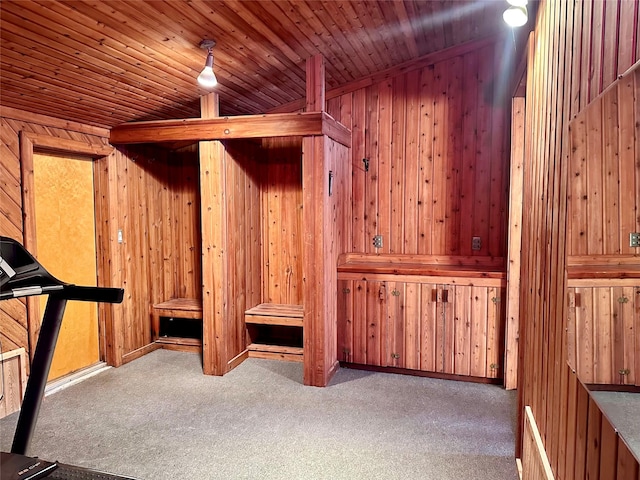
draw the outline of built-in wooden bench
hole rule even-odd
[[[160,337],[160,317],[166,317],[188,319],[202,319],[202,303],[200,300],[188,298],[175,298],[167,301],[151,305],[152,340],[160,344],[179,346],[181,350],[200,350],[202,343],[200,339],[176,337]]]
[[[292,327],[300,329],[299,336],[301,338],[301,331],[303,324],[303,317],[304,311],[302,305],[294,305],[263,303],[249,309],[245,311],[245,323],[249,329],[251,326]],[[303,350],[302,346],[264,343],[257,334],[252,335],[252,332],[249,332],[251,342],[247,348],[249,357],[293,361],[303,362]]]

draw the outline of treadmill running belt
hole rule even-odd
[[[45,478],[47,479],[58,480],[136,480],[131,477],[117,475],[69,465],[59,463],[58,468]]]

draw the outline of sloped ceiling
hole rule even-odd
[[[1,0],[0,5],[0,105],[26,111],[108,128],[128,121],[199,117],[199,97],[209,92],[197,85],[196,78],[204,64],[206,52],[197,46],[203,38],[216,40],[214,68],[220,84],[214,89],[220,94],[220,114],[230,115],[262,113],[305,96],[305,59],[319,53],[324,55],[326,64],[326,89],[332,89],[369,75],[437,51],[504,32],[501,14],[507,5],[504,0],[307,1],[260,1],[98,0],[47,1]]]

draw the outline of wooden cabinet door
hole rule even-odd
[[[486,378],[497,378],[501,376],[501,367],[504,348],[503,343],[504,334],[503,289],[494,287],[459,285],[447,287],[449,300],[446,304],[448,323],[445,324],[445,373]]]
[[[353,327],[354,299],[353,291],[354,281],[350,280],[338,280],[337,303],[337,352],[339,360],[345,362],[352,362],[352,353],[354,348],[353,339]]]
[[[472,376],[495,378],[501,376],[504,334],[503,289],[495,287],[483,287],[405,282],[350,280],[340,280],[338,286],[338,353],[342,361],[377,366],[387,366],[426,371]]]
[[[583,383],[604,384],[623,384],[636,385],[640,384],[640,360],[638,330],[640,326],[640,287],[573,287],[568,289],[569,295],[568,328],[567,337],[569,360]]]
[[[389,336],[387,306],[388,296],[386,283],[378,281],[352,280],[338,280],[337,327],[338,354],[340,360],[345,362],[379,366],[386,366],[391,364],[386,360],[389,353]]]

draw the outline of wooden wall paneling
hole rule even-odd
[[[338,356],[341,361],[348,362],[353,362],[354,342],[354,280],[338,280],[337,300]]]
[[[592,44],[590,68],[591,76],[589,83],[589,93],[590,99],[594,99],[602,90],[603,59],[604,37],[607,33],[604,31],[605,23],[605,2],[596,2],[594,1],[592,5],[592,21],[591,25],[592,31],[601,34],[592,36]]]
[[[380,126],[378,122],[380,106],[380,100],[379,85],[376,84],[366,89],[367,93],[366,98],[367,113],[365,130],[366,134],[365,156],[368,160],[368,171],[365,175],[365,199],[366,199],[364,216],[365,224],[365,230],[364,240],[366,248],[365,253],[377,253],[377,251],[373,246],[373,237],[379,234],[379,230],[378,226],[379,218],[378,206],[379,202],[378,192],[380,163],[379,154],[379,147],[381,144],[380,133]]]
[[[477,82],[476,119],[476,149],[471,157],[474,162],[473,170],[475,174],[473,194],[473,223],[472,228],[473,236],[479,236],[482,242],[480,250],[471,250],[472,255],[486,255],[491,248],[489,222],[491,215],[491,163],[493,151],[492,147],[493,131],[493,103],[492,78],[495,73],[493,59],[494,46],[488,46],[478,51],[477,58]],[[497,213],[501,210],[497,207],[493,214],[502,217]],[[498,139],[503,137],[496,132],[495,135]],[[499,163],[500,169],[504,168],[503,163]],[[461,193],[466,196],[466,190]],[[467,244],[472,240],[467,239]]]
[[[383,357],[388,351],[383,344],[389,340],[386,322],[387,290],[390,286],[382,282],[367,282],[366,292],[367,294],[366,311],[367,313],[365,318],[366,326],[366,364],[379,366],[387,363]]]
[[[612,294],[611,336],[612,346],[612,383],[617,383],[634,385],[636,376],[635,367],[635,356],[634,352],[635,348],[634,307],[634,303],[635,291],[633,287],[612,287]]]
[[[261,303],[262,263],[261,223],[263,216],[260,206],[260,180],[263,170],[258,158],[268,153],[255,143],[240,140],[224,143],[227,157],[225,181],[225,187],[227,194],[227,230],[229,234],[226,259],[229,276],[227,286],[228,307],[227,312],[227,361],[231,369],[235,363],[235,359],[245,351],[247,344],[245,321],[245,310]],[[297,217],[298,205],[292,205],[293,218]],[[298,142],[298,164],[300,150]],[[277,143],[273,147],[279,147]]]
[[[405,145],[405,151],[406,165],[403,173],[404,181],[404,198],[401,202],[403,206],[404,214],[401,220],[404,230],[403,246],[399,251],[403,252],[418,253],[418,199],[419,177],[418,173],[421,165],[421,160],[419,154],[419,147],[421,126],[420,109],[420,71],[416,70],[407,74],[406,83],[406,132],[405,139],[396,139]]]
[[[454,359],[453,372],[448,372],[460,375],[471,375],[471,334],[474,304],[473,287],[458,285],[450,288],[453,290],[453,298],[449,291],[450,299],[453,299],[454,321],[452,326],[454,330]]]
[[[410,140],[407,135],[407,105],[409,101],[407,94],[407,75],[394,77],[392,82],[391,137],[391,154],[389,165],[390,176],[389,181],[390,198],[389,211],[389,220],[390,226],[388,242],[389,246],[385,251],[391,253],[404,253],[405,239],[404,231],[405,225],[405,205],[404,189],[408,179],[405,175],[405,165],[410,162],[406,160],[406,144]],[[380,205],[383,209],[386,205],[381,201]]]
[[[602,158],[602,135],[601,126],[602,102],[599,98],[590,105],[587,116],[587,126],[588,130],[587,143],[587,193],[588,198],[587,209],[587,217],[589,222],[586,234],[587,246],[587,252],[590,254],[601,254],[605,253],[603,249],[603,224],[602,214],[603,210],[602,189],[602,163],[596,159]]]
[[[2,314],[2,323],[1,340],[4,351],[9,351],[21,348],[25,348],[29,347],[28,328],[27,322],[26,307],[25,302],[18,299],[12,299],[10,300],[4,300],[0,305],[0,311]]]
[[[379,295],[385,295],[383,307],[382,305],[381,313],[384,317],[385,329],[387,337],[382,340],[384,349],[383,356],[383,365],[405,368],[407,363],[407,357],[405,333],[407,328],[406,312],[405,308],[406,302],[406,285],[402,282],[387,281],[381,284],[381,290],[379,290]]]
[[[579,382],[577,392],[576,435],[574,439],[567,438],[567,442],[575,441],[575,479],[585,479],[587,470],[587,436],[589,409],[590,403],[589,393],[583,385]]]
[[[483,147],[478,136],[479,127],[477,123],[480,113],[478,109],[478,95],[484,94],[480,89],[479,64],[479,53],[474,52],[464,56],[464,70],[465,86],[463,95],[465,108],[462,121],[463,153],[463,163],[461,173],[460,193],[461,197],[461,214],[462,220],[460,240],[460,253],[464,255],[471,255],[475,253],[471,248],[471,237],[480,235],[476,230],[479,226],[479,220],[480,212],[476,212],[475,195],[486,195],[486,193],[477,191],[476,182],[478,175],[477,169],[481,166],[483,162],[477,162],[483,155],[475,156],[476,152],[481,151]]]
[[[635,321],[634,326],[635,347],[634,349],[634,361],[635,367],[629,367],[634,368],[635,382],[636,385],[640,385],[640,329],[639,325],[640,319],[640,286],[636,286],[638,287],[634,287],[634,298],[635,296],[634,305],[633,316]]]
[[[563,168],[569,145],[563,139],[568,120],[606,87],[607,63],[619,65],[619,61],[608,57],[620,54],[621,48],[609,48],[613,37],[607,15],[618,7],[591,2],[572,2],[567,9],[567,21],[565,25],[562,2],[546,2],[541,4],[536,24],[536,48],[530,51],[529,67],[535,69],[527,87],[528,105],[534,108],[532,122],[527,122],[529,132],[536,141],[531,151],[531,165],[526,168],[525,184],[530,181],[531,188],[525,188],[525,209],[530,203],[531,215],[527,217],[523,230],[533,241],[523,246],[523,257],[526,261],[524,282],[531,286],[521,289],[523,312],[535,321],[528,324],[523,334],[524,354],[525,370],[531,379],[523,378],[520,384],[520,406],[523,398],[530,403],[543,436],[547,438],[546,448],[555,469],[561,464],[563,451],[570,452],[574,444],[574,462],[564,462],[564,478],[597,478],[602,471],[597,450],[602,443],[602,428],[593,426],[600,410],[594,405],[590,409],[587,390],[577,382],[575,429],[571,419],[567,419],[567,425],[554,421],[562,410],[557,408],[565,402],[570,409],[573,398],[572,378],[564,379],[557,370],[565,367],[562,360],[566,353],[562,340],[565,310],[563,269],[565,244],[563,240],[564,222]],[[607,147],[607,140],[603,141],[600,133],[589,128],[586,165],[588,216],[593,212],[602,215],[595,222],[595,230],[603,233],[604,202],[596,197],[598,190],[592,186],[600,183],[599,195],[603,198],[606,181],[594,171],[600,162],[591,159],[591,153]],[[585,242],[589,251],[599,252],[598,237],[604,236],[594,232],[594,222],[584,222],[585,230],[570,227],[569,249]],[[567,39],[572,39],[572,48],[561,48],[564,29]],[[637,25],[638,9],[634,5],[634,25]],[[588,117],[601,118],[602,114],[587,113]],[[576,325],[581,312],[576,307]],[[586,242],[577,237],[583,231]],[[592,302],[595,309],[605,308]],[[569,388],[565,397],[564,390],[566,382]],[[587,455],[587,437],[589,437],[589,455]],[[611,240],[603,239],[603,243],[611,244]],[[590,126],[593,122],[588,118],[586,125]],[[587,428],[589,416],[592,427]]]
[[[353,146],[354,142],[352,132],[352,145],[351,149],[341,148],[336,147],[340,153],[336,158],[337,166],[336,165],[337,173],[335,181],[334,192],[337,196],[336,200],[337,204],[336,212],[339,219],[338,225],[339,249],[339,253],[344,253],[352,251],[353,236],[354,202],[353,188],[354,168],[353,156],[355,151]],[[340,101],[341,123],[350,130],[353,128],[353,95],[347,94],[340,97]]]
[[[603,150],[602,154],[603,208],[603,250],[605,254],[617,254],[621,252],[620,211],[621,206],[620,196],[618,122],[618,101],[617,88],[608,90],[602,97],[602,136]]]
[[[302,233],[301,229],[302,215],[301,167],[300,162],[301,142],[293,137],[283,139],[273,139],[262,143],[270,146],[264,151],[267,156],[266,181],[263,195],[265,227],[264,235],[266,252],[265,261],[265,270],[268,274],[264,296],[266,302],[285,304],[302,304]]]
[[[19,136],[20,152],[20,161],[22,184],[23,238],[22,240],[23,246],[37,259],[37,248],[35,238],[35,205],[33,151],[33,143],[25,132],[20,132]],[[29,345],[34,347],[29,349],[30,358],[32,358],[39,333],[41,321],[41,314],[39,302],[32,298],[26,298],[29,340]]]
[[[433,193],[434,163],[434,111],[435,101],[431,89],[435,79],[433,67],[422,68],[420,75],[420,121],[419,158],[417,214],[418,243],[417,248],[417,254],[432,254]]]
[[[620,27],[619,10],[623,1],[617,1],[613,2],[605,2],[604,9],[603,33],[602,48],[602,67],[601,84],[600,88],[602,89],[603,85],[609,85],[616,80],[618,67],[618,55],[619,45],[621,42],[628,43],[628,38],[619,39]]]
[[[203,284],[203,369],[205,374],[221,375],[225,372],[227,356],[225,340],[227,331],[225,322],[227,301],[226,294],[227,267],[223,253],[226,249],[227,228],[226,215],[226,200],[224,190],[225,154],[222,142],[213,141],[209,142],[200,142],[200,167],[201,205]]]
[[[378,87],[379,102],[378,123],[378,152],[379,156],[377,173],[378,179],[377,210],[377,234],[382,236],[383,242],[381,248],[373,248],[374,253],[390,253],[392,238],[391,233],[392,211],[393,206],[391,192],[393,154],[392,150],[393,120],[394,109],[393,100],[393,82],[389,80],[380,83]]]
[[[603,415],[602,419],[601,428],[599,434],[599,442],[601,446],[599,464],[600,462],[600,471],[599,480],[615,480],[617,476],[617,461],[618,439],[618,435],[615,429],[611,424],[606,416]]]
[[[612,373],[612,311],[611,307],[612,303],[611,288],[596,288],[594,291],[594,310],[593,314],[594,328],[594,383],[607,383],[611,381]]]
[[[367,142],[367,136],[371,133],[366,131],[367,116],[367,89],[359,89],[352,94],[353,101],[352,106],[352,146],[351,151],[352,173],[352,203],[353,219],[351,223],[352,235],[352,242],[351,251],[358,252],[368,251],[368,245],[371,240],[367,237],[366,220],[367,212],[366,199],[366,188],[368,174],[365,170],[364,160],[367,156],[366,148]]]
[[[470,375],[484,378],[487,374],[487,364],[486,360],[487,356],[489,307],[488,290],[486,287],[472,287],[471,295],[472,307],[472,316],[469,320],[471,324],[470,340],[471,344],[470,353]]]
[[[405,298],[404,317],[405,321],[404,330],[404,350],[405,368],[418,370],[420,367],[420,360],[422,353],[421,349],[420,334],[422,319],[421,302],[421,288],[419,283],[405,283],[404,292],[400,291],[399,295],[404,294]],[[395,293],[391,292],[392,296]]]
[[[509,203],[507,279],[505,333],[505,339],[504,378],[504,385],[506,389],[515,389],[517,385],[519,332],[520,328],[519,316],[520,304],[519,292],[520,288],[520,277],[523,210],[522,206],[523,196],[524,153],[525,103],[524,97],[516,97],[512,99],[511,120],[511,151]]]
[[[637,138],[635,135],[634,104],[631,100],[634,96],[634,75],[627,75],[618,82],[617,95],[618,118],[616,122],[617,127],[619,160],[617,174],[619,181],[618,194],[620,233],[620,254],[634,254],[638,250],[629,246],[628,235],[637,225],[637,212],[640,207],[638,194],[630,196],[629,192],[637,192],[640,187],[640,178],[634,165]],[[623,1],[623,5],[629,3]],[[630,172],[636,172],[633,176]]]
[[[510,109],[509,100],[505,92],[501,90],[500,82],[495,78],[495,72],[501,71],[502,58],[496,45],[492,51],[494,66],[491,81],[486,89],[491,92],[492,105],[491,146],[490,200],[489,213],[489,237],[487,245],[487,255],[497,257],[504,256],[507,250],[509,229],[508,222],[510,154],[510,141],[508,124]]]
[[[635,144],[636,155],[639,147],[640,149],[640,132],[640,101],[636,100],[640,97],[640,69],[636,68],[634,72],[634,98],[636,98],[635,105],[635,132],[634,136]],[[636,212],[640,210],[640,162],[635,162],[635,179],[636,207]],[[640,231],[640,215],[636,219],[636,231]],[[640,45],[640,37],[638,42]],[[638,253],[636,248],[636,254]],[[640,12],[638,14],[640,17]],[[640,57],[640,52],[638,56]]]
[[[640,476],[640,470],[637,459],[631,451],[625,441],[618,435],[617,456],[617,480],[637,480]]]
[[[438,321],[437,328],[436,346],[440,356],[438,363],[439,368],[438,371],[449,373],[455,373],[456,359],[457,350],[456,346],[458,314],[456,308],[456,287],[451,285],[438,285],[436,301],[437,317]]]
[[[448,138],[450,125],[448,124],[447,109],[446,78],[447,64],[435,64],[434,71],[434,84],[432,89],[434,123],[433,136],[433,171],[431,197],[432,204],[431,245],[431,254],[437,254],[445,251],[447,228],[448,224],[446,216],[446,202],[447,188],[453,188],[458,193],[457,188],[463,188],[453,185],[449,185],[446,180],[447,164],[449,159],[447,149]],[[457,135],[462,133],[457,128],[458,124],[450,126],[457,131]],[[462,211],[462,216],[467,212]],[[464,234],[461,229],[461,236]]]
[[[506,311],[506,290],[498,287],[491,287],[486,288],[487,296],[487,317],[486,343],[485,376],[492,378],[504,378],[503,363],[505,348],[505,326],[504,322]]]
[[[447,170],[446,174],[447,190],[447,203],[446,210],[448,219],[446,244],[445,249],[447,254],[460,254],[461,226],[463,219],[461,211],[461,203],[462,193],[459,189],[463,167],[463,149],[460,120],[463,115],[463,86],[466,82],[463,70],[463,57],[458,56],[448,61],[446,93],[447,157]]]
[[[577,399],[579,383],[575,371],[569,368],[565,368],[563,372],[567,379],[567,387],[566,408],[566,413],[563,421],[566,421],[566,429],[563,430],[564,434],[560,439],[565,448],[564,450],[565,456],[559,459],[560,462],[564,462],[564,466],[559,466],[558,475],[564,479],[579,478],[574,476],[575,468],[576,442],[577,416]]]
[[[571,187],[568,196],[568,232],[567,236],[568,254],[579,255],[588,254],[588,244],[586,240],[588,211],[587,207],[589,198],[587,194],[587,147],[586,143],[587,133],[587,121],[585,113],[580,113],[569,127],[572,154],[570,158],[571,165],[570,169]]]
[[[442,350],[438,350],[438,344],[442,345],[442,338],[439,343],[437,340],[438,330],[437,328],[438,324],[437,297],[438,293],[437,285],[429,284],[420,284],[420,291],[421,304],[420,319],[420,369],[434,372],[443,370],[437,366],[442,363],[443,354]]]
[[[603,416],[594,399],[590,396],[588,406],[587,438],[586,463],[587,478],[599,478],[600,468],[600,459],[602,444],[601,432]]]
[[[370,295],[369,290],[372,287],[369,282],[362,280],[354,281],[353,298],[354,307],[353,326],[353,341],[352,360],[354,363],[367,364],[367,358],[368,320],[369,312],[367,311],[368,299]],[[376,290],[373,294],[377,294]]]
[[[619,8],[619,17],[618,48],[619,50],[617,62],[617,74],[619,75],[625,72],[634,63],[634,59],[637,58],[634,47],[638,44],[639,37],[637,34],[637,27],[633,25],[637,15],[638,4],[636,2],[620,1]]]

